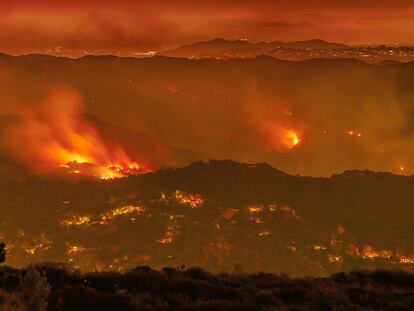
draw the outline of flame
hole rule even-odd
[[[174,226],[170,226],[172,225],[168,226],[167,230],[161,238],[156,240],[157,243],[164,244],[170,244],[173,242],[175,234],[175,230]]]
[[[183,191],[177,190],[176,189],[175,196],[176,199],[180,204],[189,206],[191,208],[197,208],[204,204],[204,200],[200,195],[191,193],[187,193]]]
[[[299,140],[298,134],[291,130],[286,130],[286,133],[282,136],[283,142],[289,149],[291,149],[300,143],[300,138]]]
[[[299,144],[300,144],[301,140],[300,133],[299,135],[298,131],[290,128],[283,127],[273,122],[269,122],[264,124],[264,128],[265,132],[269,145],[268,147],[273,151],[288,151],[292,149]]]
[[[72,245],[74,246],[69,246],[67,252],[68,255],[75,255],[83,252],[86,251],[86,248],[82,246],[78,245]]]
[[[100,214],[98,218],[92,219],[92,215],[74,215],[67,219],[63,219],[59,221],[59,225],[66,227],[84,226],[101,225],[109,225],[112,220],[117,217],[120,216],[132,214],[140,214],[145,211],[145,207],[141,206],[126,205],[112,209],[105,213]]]
[[[376,250],[372,248],[374,247],[368,246],[367,246],[363,249],[362,258],[371,260],[379,258],[388,259],[392,256],[392,252],[389,250]]]
[[[333,254],[328,254],[327,258],[330,263],[335,264],[342,262],[342,256]]]
[[[79,216],[75,215],[77,216],[73,216],[69,219],[65,219],[60,221],[60,225],[67,227],[76,226],[81,226],[87,224],[91,221],[91,216],[88,215],[84,216]]]
[[[262,205],[251,205],[247,207],[248,210],[250,214],[254,214],[263,212],[264,210],[264,206]]]
[[[146,166],[131,159],[121,147],[115,144],[110,145],[104,141],[95,128],[82,117],[81,100],[79,94],[73,90],[63,89],[55,89],[49,96],[38,108],[23,112],[21,121],[17,124],[8,129],[6,137],[10,138],[7,142],[10,150],[15,154],[30,168],[37,172],[49,172],[60,168],[71,174],[82,174],[104,179],[112,179],[150,171]]]

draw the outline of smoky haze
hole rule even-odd
[[[200,157],[221,159],[226,158],[250,162],[267,162],[289,173],[295,174],[321,176],[356,168],[407,174],[414,173],[412,133],[412,104],[413,94],[410,88],[410,74],[414,69],[411,64],[378,66],[352,60],[315,60],[300,62],[287,62],[265,57],[248,60],[203,60],[195,61],[158,57],[142,60],[111,57],[87,57],[76,60],[35,56],[14,58],[4,57],[1,62],[2,71],[1,80],[8,87],[3,90],[3,103],[0,109],[2,114],[15,114],[36,106],[48,96],[51,87],[64,84],[80,94],[73,101],[83,100],[85,112],[108,122],[152,135],[173,146],[200,153]],[[7,135],[8,142],[15,140],[16,135]]]

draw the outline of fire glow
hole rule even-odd
[[[282,140],[285,145],[290,149],[291,149],[300,143],[300,139],[297,134],[294,131],[290,130],[286,130],[285,134],[282,136]]]
[[[144,173],[150,171],[147,166],[131,159],[121,146],[105,142],[94,127],[85,120],[81,113],[81,103],[80,96],[72,90],[62,89],[53,92],[43,104],[36,110],[24,111],[18,124],[10,128],[7,136],[14,138],[9,143],[10,150],[31,169],[38,173],[48,173],[59,169],[71,174],[90,176],[102,179],[111,179]]]
[[[270,125],[267,131],[271,149],[277,151],[287,151],[291,150],[301,143],[301,139],[298,132],[294,130],[274,125]]]

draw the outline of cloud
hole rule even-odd
[[[311,23],[306,21],[291,22],[278,20],[272,20],[270,21],[260,21],[253,23],[254,26],[259,27],[276,29],[291,28],[311,28],[315,26]]]
[[[242,37],[253,39],[291,40],[317,38],[344,42],[361,41],[374,41],[393,42],[402,40],[414,42],[414,36],[410,30],[414,8],[414,3],[410,0],[364,0],[340,0],[336,1],[326,0],[296,0],[286,1],[264,0],[251,1],[243,0],[212,1],[168,0],[139,1],[127,0],[110,1],[106,0],[96,0],[84,1],[78,0],[64,1],[41,0],[28,2],[21,0],[3,0],[0,9],[0,43],[2,51],[25,50],[38,46],[59,45],[70,45],[82,38],[82,44],[103,49],[122,45],[126,42],[139,49],[161,49],[167,46],[178,45],[195,37],[227,37],[231,39]],[[397,24],[396,17],[400,17]]]

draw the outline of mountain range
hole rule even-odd
[[[226,53],[237,54],[253,53],[257,55],[269,53],[280,48],[301,50],[312,49],[344,49],[350,47],[344,44],[329,42],[324,40],[316,39],[312,40],[288,42],[274,41],[267,42],[263,41],[260,41],[256,43],[252,43],[246,40],[236,40],[232,41],[221,38],[216,38],[209,41],[205,41],[197,42],[192,44],[186,45],[159,53],[161,55],[172,57],[199,57],[208,56],[212,57],[216,55],[218,57],[225,55]]]

